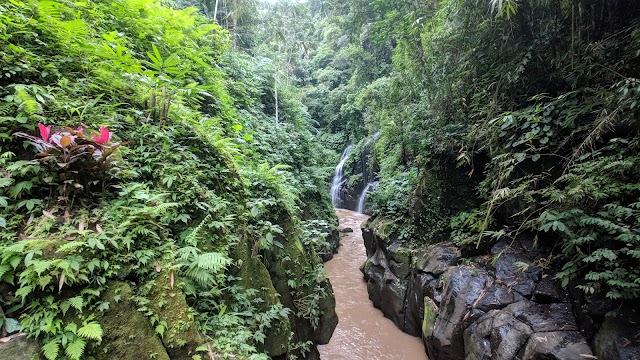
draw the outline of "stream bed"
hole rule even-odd
[[[366,260],[366,253],[360,228],[360,224],[366,220],[369,216],[359,213],[337,208],[336,212],[339,218],[341,227],[350,227],[354,232],[344,234],[338,254],[324,265],[326,269],[334,290],[336,301],[336,311],[339,318],[339,322],[329,343],[318,347],[322,360],[335,360],[339,359],[360,360],[376,360],[380,359],[407,360],[428,360],[421,339],[404,333],[395,326],[392,321],[384,317],[381,311],[373,307],[368,297],[367,287],[359,268]]]

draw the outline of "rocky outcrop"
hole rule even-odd
[[[640,359],[640,310],[635,306],[626,306],[617,309],[606,314],[603,322],[593,341],[595,354],[599,360],[615,360]]]
[[[461,260],[459,249],[447,243],[427,245],[417,250],[410,250],[408,246],[394,237],[390,232],[391,224],[385,220],[374,218],[363,225],[363,235],[368,259],[361,269],[364,275],[372,302],[403,331],[416,336],[422,336],[430,360],[484,359],[549,359],[595,359],[590,342],[581,329],[574,313],[574,307],[564,289],[536,261],[541,254],[533,245],[533,239],[522,236],[512,239],[500,241],[492,247],[489,254]],[[611,317],[600,329],[594,347],[599,357],[614,353],[610,344],[617,344],[621,349],[623,339],[628,339],[632,334],[614,330],[624,326],[621,317]],[[609,360],[634,358],[635,354],[624,349]],[[609,346],[598,346],[598,341]],[[633,316],[622,316],[629,320]]]
[[[12,338],[2,339],[8,341],[0,342],[0,359],[23,360],[28,360],[39,359],[40,345],[38,341],[32,338],[28,338],[23,334],[12,335]]]

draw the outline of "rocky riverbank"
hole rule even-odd
[[[384,220],[374,218],[363,224],[362,231],[368,258],[362,268],[370,298],[376,306],[401,329],[410,334],[422,337],[431,360],[465,359],[608,359],[640,359],[639,312],[633,307],[612,308],[610,304],[568,292],[554,279],[553,272],[546,268],[544,252],[535,248],[533,239],[525,236],[497,242],[487,254],[463,258],[459,249],[451,244],[443,243],[425,246],[415,250],[393,237],[388,230],[390,224]]]

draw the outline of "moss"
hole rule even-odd
[[[64,253],[58,252],[58,249],[65,244],[69,242],[64,239],[31,239],[27,240],[23,240],[26,242],[26,249],[31,250],[42,250],[42,258],[48,260],[56,259],[60,258],[64,258],[69,253]]]
[[[157,315],[160,322],[166,321],[167,327],[163,335],[162,340],[172,360],[186,359],[190,360],[195,353],[195,349],[200,345],[201,341],[193,317],[192,310],[187,304],[184,295],[180,289],[176,286],[171,287],[170,272],[167,266],[163,266],[161,271],[149,287],[151,290],[147,297],[150,301],[149,305],[153,311]]]
[[[110,307],[107,312],[97,314],[97,320],[101,325],[104,333],[102,343],[96,348],[88,352],[98,360],[125,359],[132,359],[141,360],[146,359],[171,360],[161,341],[146,317],[136,310],[138,306],[131,300],[133,293],[131,286],[126,282],[112,281],[107,284],[108,289],[102,295],[102,301],[109,301]]]
[[[438,309],[434,302],[428,297],[424,297],[424,318],[422,326],[422,334],[423,338],[430,337],[434,327],[437,315]]]
[[[18,336],[7,342],[0,342],[0,359],[21,360],[35,360],[44,359],[44,357],[39,355],[40,349],[40,344],[37,340],[23,336]]]
[[[239,275],[240,275],[242,284],[245,289],[259,289],[260,291],[258,296],[264,300],[259,311],[265,311],[272,306],[280,303],[277,293],[272,283],[270,275],[263,263],[257,257],[249,257],[244,260]],[[288,317],[279,320],[269,328],[266,333],[266,339],[260,350],[265,352],[272,357],[285,354],[288,350],[288,345],[291,328]]]

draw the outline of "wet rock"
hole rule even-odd
[[[348,227],[343,227],[341,226],[337,228],[340,233],[352,233],[355,231],[352,228]]]
[[[431,359],[461,359],[465,356],[463,333],[467,326],[485,313],[475,308],[477,301],[486,291],[486,286],[492,282],[485,270],[469,266],[457,266],[445,273],[445,284],[443,296],[431,336],[427,340],[428,354]]]
[[[102,295],[102,300],[110,304],[109,311],[102,313],[97,313],[96,319],[100,324],[104,332],[102,342],[96,349],[92,349],[87,355],[92,355],[98,360],[123,359],[147,359],[151,357],[162,360],[169,360],[170,358],[162,342],[149,321],[142,312],[137,311],[138,305],[132,300],[133,291],[129,283],[117,281],[109,281],[107,285],[107,290]]]
[[[522,360],[569,360],[592,359],[594,358],[591,350],[582,334],[576,331],[557,331],[553,332],[545,332],[535,333],[531,335],[522,356]]]
[[[417,251],[415,267],[418,272],[431,274],[435,276],[441,275],[443,273],[450,267],[456,265],[460,256],[460,252],[458,248],[446,243],[442,243],[428,246]]]
[[[424,308],[422,330],[423,341],[432,336],[433,330],[435,326],[436,319],[438,311],[438,306],[428,297],[424,297],[423,308]]]
[[[577,331],[578,329],[571,305],[568,303],[541,304],[527,301],[524,301],[508,306],[505,310],[512,312],[516,318],[532,327],[535,332],[566,331]]]
[[[594,352],[598,359],[603,360],[619,360],[640,359],[640,311],[635,308],[626,308],[611,312],[606,315],[602,324],[594,339],[593,344]]]
[[[537,302],[542,303],[553,303],[566,302],[567,300],[566,294],[559,281],[556,280],[549,277],[545,277],[538,284],[535,290],[533,299]]]
[[[371,227],[371,223],[374,218],[369,218],[368,220],[361,224],[361,229],[367,256],[368,257],[372,256],[375,252],[377,245],[374,238],[373,228]]]
[[[530,298],[533,294],[536,288],[537,282],[541,279],[542,269],[533,265],[531,260],[526,256],[521,253],[517,253],[508,251],[501,254],[493,266],[495,273],[495,278],[501,283],[525,297]]]
[[[406,296],[406,301],[405,318],[404,322],[405,328],[403,331],[413,336],[422,336],[422,319],[424,311],[424,298],[422,286],[418,274],[414,274],[408,284],[408,288]]]
[[[524,297],[510,287],[499,281],[492,278],[490,278],[485,291],[476,302],[476,308],[485,312],[490,310],[501,309],[508,305],[525,299]]]
[[[415,275],[415,281],[421,288],[422,295],[430,297],[436,304],[440,304],[443,287],[443,283],[441,282],[439,277],[435,277],[430,274],[419,273]]]
[[[18,336],[13,336],[13,338],[7,342],[0,342],[0,359],[23,360],[39,359],[40,344],[34,339],[28,338],[24,335],[20,335]]]
[[[325,251],[327,252],[319,253],[318,254],[323,262],[327,262],[333,258],[334,254],[337,254],[340,246],[340,242],[341,236],[337,229],[330,229],[328,225],[327,227],[323,228],[323,231],[327,231],[329,235],[327,236],[326,240],[330,247]]]
[[[469,360],[507,360],[514,359],[527,342],[532,331],[531,327],[517,320],[510,312],[501,310],[492,310],[484,315],[465,330],[464,334],[465,352],[465,358]]]

